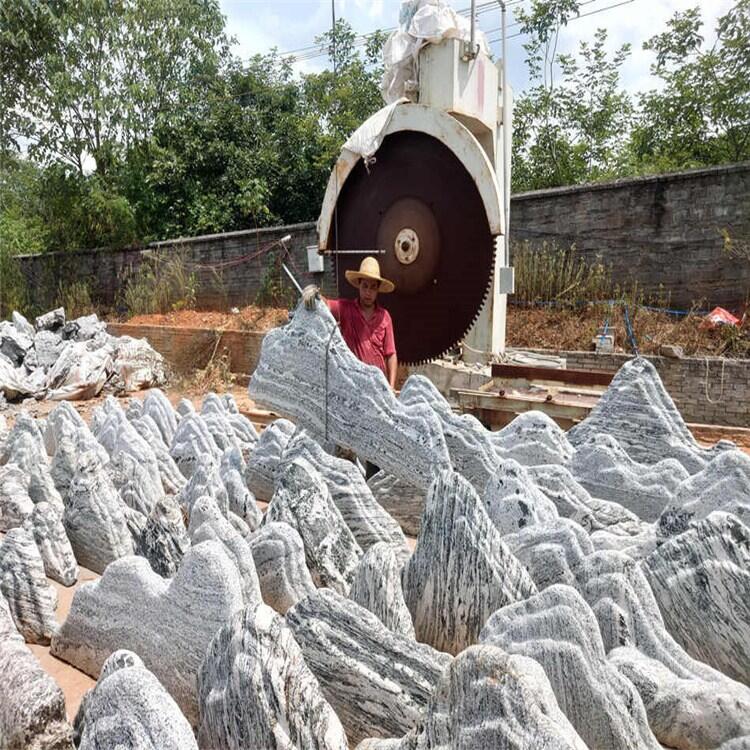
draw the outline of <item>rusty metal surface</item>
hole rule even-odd
[[[493,377],[514,379],[521,378],[532,380],[551,381],[573,385],[596,386],[608,386],[615,375],[615,372],[574,369],[559,369],[533,366],[506,364],[497,364],[492,364],[491,373]]]
[[[336,239],[333,227],[327,245],[334,250],[337,239],[338,249],[384,248],[387,252],[379,258],[383,275],[397,283],[396,292],[378,298],[393,317],[399,360],[408,363],[419,363],[440,356],[461,341],[478,315],[490,285],[492,275],[494,244],[483,202],[471,177],[454,153],[438,140],[424,133],[404,131],[386,137],[369,169],[360,161],[349,176],[339,196]],[[420,233],[419,256],[406,266],[398,261],[394,247],[399,231],[406,226]],[[358,268],[361,256],[340,254],[337,258],[337,275],[339,295],[354,298],[358,292],[345,281],[345,270]]]

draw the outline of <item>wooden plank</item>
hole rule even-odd
[[[470,391],[458,390],[457,394],[462,411],[481,410],[493,410],[518,413],[533,410],[543,411],[554,418],[563,418],[576,421],[586,418],[593,407],[595,401],[587,402],[583,399],[577,400],[565,400],[554,398],[548,400],[544,397],[535,397],[518,394],[500,396],[496,394],[488,394],[477,391]]]
[[[491,365],[491,373],[493,377],[502,378],[522,378],[528,380],[543,380],[574,385],[591,386],[608,386],[616,373],[607,371],[582,370],[572,369],[560,369],[520,365],[500,364]]]

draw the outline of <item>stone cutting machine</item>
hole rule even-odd
[[[330,254],[341,296],[353,296],[357,292],[345,282],[345,270],[357,268],[364,254],[377,254],[382,274],[396,283],[396,291],[380,298],[393,317],[400,361],[415,364],[436,358],[463,342],[464,360],[479,361],[504,350],[506,298],[513,290],[513,270],[510,266],[507,238],[508,226],[511,122],[511,96],[502,61],[498,66],[474,40],[473,12],[470,40],[450,38],[420,48],[417,79],[385,118],[380,110],[359,129],[380,128],[379,148],[371,155],[363,156],[344,147],[331,173],[318,223],[319,254]]]

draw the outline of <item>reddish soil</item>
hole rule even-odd
[[[265,308],[250,305],[241,309],[238,313],[211,311],[183,310],[160,314],[138,315],[128,320],[128,324],[167,326],[185,328],[200,328],[264,332],[285,323],[288,319],[288,313],[287,309]]]
[[[622,310],[616,307],[611,313],[608,307],[592,307],[573,310],[509,307],[507,321],[507,342],[509,347],[520,348],[574,350],[591,350],[593,338],[609,316],[610,330],[615,332],[615,343],[617,351],[630,351]],[[662,344],[680,345],[687,356],[750,356],[750,325],[746,324],[742,331],[744,339],[739,336],[730,337],[730,330],[701,329],[702,316],[690,315],[680,318],[640,308],[633,317],[633,329],[640,353],[657,355]]]

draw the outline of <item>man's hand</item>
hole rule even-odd
[[[302,292],[302,299],[305,307],[309,310],[315,310],[317,300],[320,300],[320,291],[318,287],[312,284],[305,287]]]

